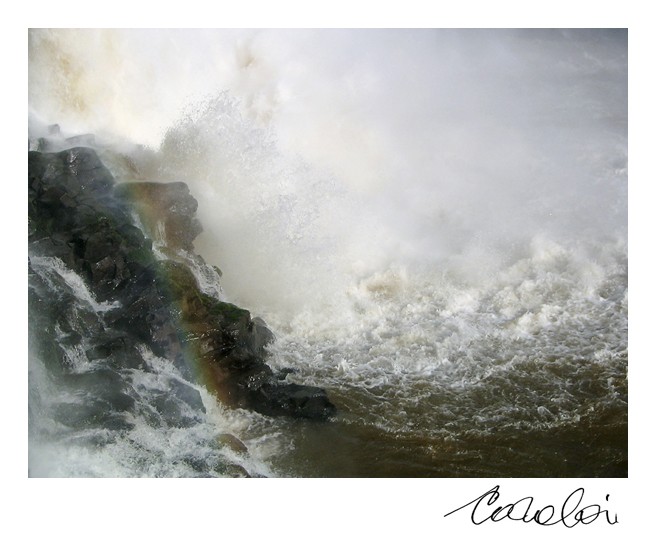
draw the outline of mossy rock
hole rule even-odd
[[[148,239],[142,247],[132,249],[127,252],[126,257],[127,262],[133,262],[142,266],[149,266],[153,265],[156,261],[155,257],[151,248],[151,243]]]
[[[179,300],[186,296],[197,296],[200,300],[201,294],[195,277],[189,267],[179,262],[169,260],[165,260],[158,263],[158,284],[165,287],[166,290],[171,293],[171,298]]]
[[[250,312],[235,305],[227,302],[223,302],[208,296],[204,296],[204,303],[208,308],[208,313],[213,316],[220,316],[225,322],[234,323],[244,322],[249,323],[251,322]]]

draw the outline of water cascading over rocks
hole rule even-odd
[[[30,351],[37,353],[52,372],[83,384],[91,373],[107,375],[101,382],[106,392],[95,392],[95,402],[84,408],[86,421],[97,421],[103,425],[130,426],[129,422],[116,417],[117,411],[131,408],[130,386],[115,371],[124,368],[146,368],[142,348],[171,361],[188,378],[200,377],[209,389],[228,406],[250,409],[271,416],[286,416],[324,420],[337,412],[323,389],[289,383],[279,378],[267,364],[267,346],[275,337],[262,320],[200,288],[194,269],[219,273],[194,252],[192,242],[202,229],[195,216],[197,203],[184,183],[128,182],[118,184],[93,149],[78,147],[56,152],[29,151],[28,193],[29,239],[29,258],[52,258],[80,276],[92,293],[101,314],[71,315],[68,297],[30,267],[29,313]],[[184,399],[192,406],[203,408],[198,392],[180,383],[168,395]],[[74,369],[71,355],[77,352],[90,362],[103,362],[103,371]],[[173,415],[174,423],[184,424],[184,415]],[[163,413],[167,404],[167,393],[162,396]],[[88,380],[91,389],[100,382]]]

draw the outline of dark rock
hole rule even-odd
[[[231,463],[227,463],[220,467],[220,472],[234,478],[244,477],[245,478],[250,478],[252,477],[246,469],[240,465]]]
[[[177,331],[172,315],[167,302],[152,286],[140,295],[128,295],[121,308],[106,312],[106,320],[112,328],[125,331],[130,334],[135,343],[141,343],[148,344],[156,355],[164,355],[169,349],[179,351],[181,343],[175,344]]]
[[[186,384],[175,378],[171,378],[169,382],[172,394],[177,398],[185,402],[191,408],[195,411],[206,412],[201,396],[198,390]]]
[[[77,398],[77,402],[66,402],[55,405],[53,409],[55,419],[67,426],[82,429],[99,427],[116,430],[133,428],[133,424],[126,420],[124,414],[134,409],[136,394],[130,385],[117,373],[109,369],[102,369],[84,373],[68,374],[61,377],[62,382],[73,397]]]
[[[142,415],[153,425],[165,424],[170,427],[186,428],[200,423],[200,413],[205,413],[205,409],[199,392],[195,389],[175,378],[169,378],[169,388],[147,396],[148,403],[142,404]]]
[[[96,401],[82,403],[61,403],[55,406],[53,410],[53,416],[59,422],[69,427],[80,429],[99,428],[113,430],[129,430],[134,428],[134,424],[126,420],[123,415],[113,411],[104,403]]]
[[[190,456],[186,456],[181,460],[184,464],[190,467],[195,471],[195,475],[191,477],[200,478],[208,478],[213,476],[210,473],[211,469],[208,464],[207,459],[198,457]],[[225,475],[225,471],[220,471],[218,472]]]
[[[325,390],[317,387],[306,386],[294,384],[274,383],[267,383],[251,393],[251,401],[256,411],[272,416],[290,416],[318,420],[325,420],[336,414],[337,409],[329,400]]]
[[[67,283],[56,273],[50,273],[48,280],[32,266],[32,272],[29,276],[28,303],[28,318],[30,351],[34,354],[41,355],[43,361],[53,373],[65,373],[71,365],[67,353],[84,340],[91,338],[102,331],[103,325],[95,312],[85,303],[80,303]]]
[[[129,410],[133,408],[135,402],[136,394],[131,386],[115,371],[108,369],[101,369],[84,373],[72,374],[63,377],[64,381],[73,392],[90,397],[96,401],[105,403],[109,409],[119,412]]]
[[[60,191],[71,194],[72,199],[82,192],[87,196],[91,193],[98,195],[109,194],[115,181],[92,149],[79,147],[74,149],[48,154],[33,152],[28,153],[28,175],[30,187],[51,200],[57,199],[56,194]]]
[[[285,380],[288,375],[297,373],[300,371],[297,369],[289,367],[286,367],[276,371],[275,375],[276,379],[277,379],[281,381]]]
[[[228,448],[235,452],[240,454],[247,453],[248,449],[245,444],[233,435],[228,433],[223,433],[217,436],[217,441],[220,445]]]
[[[77,414],[84,421],[100,421],[100,416],[134,410],[134,392],[116,371],[105,370],[75,375],[68,374],[67,350],[83,351],[89,360],[116,369],[148,367],[137,347],[142,344],[158,356],[170,359],[188,380],[197,366],[210,370],[208,386],[223,402],[276,416],[281,415],[324,420],[336,412],[323,389],[279,382],[266,362],[268,345],[274,341],[274,335],[261,318],[252,318],[249,311],[202,293],[182,249],[204,266],[202,258],[194,256],[192,242],[202,230],[196,216],[198,204],[184,183],[129,182],[118,185],[92,149],[79,147],[55,153],[28,152],[28,235],[31,256],[55,256],[84,279],[98,303],[118,303],[117,308],[85,304],[58,274],[43,275],[29,262],[30,345],[53,369],[59,367],[68,387],[76,391],[89,390],[90,415]],[[179,381],[171,380],[171,390],[154,399],[155,408],[168,425],[189,426],[195,422],[193,415],[205,410],[198,391]],[[164,241],[172,260],[157,260],[152,249],[153,241]],[[138,213],[147,236],[133,222],[133,212]],[[67,141],[93,144],[92,137]]]
[[[88,359],[92,361],[104,359],[109,361],[114,365],[119,368],[135,369],[144,367],[144,362],[142,356],[132,343],[132,337],[122,330],[106,329],[93,338],[91,342],[92,346],[86,353]]]
[[[163,393],[153,398],[153,403],[163,420],[169,427],[186,428],[190,427],[199,423],[199,419],[196,415],[185,410],[176,399],[172,397],[167,393]]]
[[[140,218],[151,236],[158,236],[158,225],[163,224],[164,233],[162,237],[168,246],[174,249],[193,250],[192,242],[201,233],[202,228],[195,216],[198,204],[195,198],[190,194],[188,186],[182,182],[163,183],[151,182],[130,182],[121,184],[117,188],[117,194],[120,198],[128,200],[137,205]]]
[[[267,346],[275,340],[275,336],[262,319],[256,316],[252,321],[252,325],[250,333],[250,348],[257,354],[262,354]]]

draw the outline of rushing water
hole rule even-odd
[[[91,132],[111,150],[102,157],[120,181],[137,172],[142,178],[186,181],[197,200],[204,230],[195,249],[224,272],[220,283],[197,274],[205,289],[262,315],[277,336],[269,363],[276,368],[293,368],[292,381],[325,387],[340,413],[329,423],[296,422],[223,408],[197,383],[206,411],[188,416],[196,423],[184,428],[154,418],[156,397],[184,379],[166,362],[148,354],[151,372],[124,372],[136,402],[128,417],[132,426],[76,427],[74,407],[85,403],[83,392],[54,384],[39,359],[30,359],[31,430],[30,473],[39,476],[148,476],[239,475],[239,467],[253,475],[274,476],[613,477],[627,474],[627,33],[620,31],[30,31],[30,129],[35,138],[54,122],[70,135]],[[38,258],[31,265],[40,276],[74,295],[77,308],[99,319],[112,303],[97,303],[81,281],[51,259]],[[72,367],[90,367],[82,344],[67,346]],[[220,432],[237,436],[249,451],[215,445]],[[73,408],[68,428],[50,417],[64,405]],[[127,154],[132,165],[111,154]]]

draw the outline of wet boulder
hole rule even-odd
[[[256,410],[264,414],[275,416],[290,416],[315,420],[325,420],[336,414],[337,409],[329,400],[325,390],[321,388],[296,384],[276,383],[267,383],[250,393],[251,402]]]
[[[182,182],[161,183],[155,182],[127,182],[117,186],[117,196],[135,204],[140,218],[150,235],[165,242],[168,247],[190,251],[193,249],[192,242],[201,233],[202,228],[196,217],[198,202],[190,193],[188,186]]]

